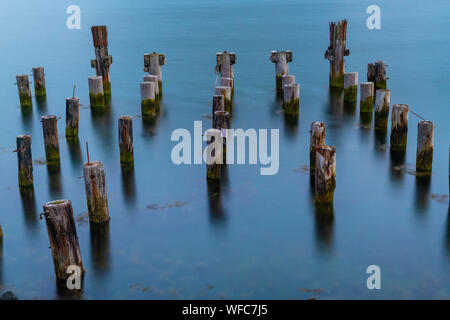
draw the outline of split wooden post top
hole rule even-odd
[[[270,60],[271,62],[275,64],[276,78],[276,88],[278,93],[281,93],[283,89],[282,82],[282,77],[289,74],[289,70],[288,63],[293,61],[292,60],[292,53],[291,49],[286,51],[271,51]]]
[[[91,60],[91,67],[96,69],[97,76],[101,76],[103,81],[104,93],[106,95],[110,95],[111,93],[110,77],[109,70],[111,65],[113,61],[112,56],[108,54],[107,28],[106,26],[92,26],[91,30],[92,34],[94,47],[95,51],[96,59]]]
[[[387,88],[386,63],[382,61],[376,61],[378,62],[368,64],[367,79],[367,81],[376,83],[375,84],[375,89],[385,89]]]
[[[234,52],[230,52],[224,51],[225,52],[220,52],[216,53],[216,68],[215,66],[216,73],[218,73],[220,77],[223,77],[234,78],[234,71],[233,67],[236,61],[236,55]],[[234,87],[234,82],[233,85]]]
[[[338,22],[329,22],[330,36],[330,44],[324,55],[325,59],[329,60],[330,64],[329,83],[330,87],[335,87],[344,88],[344,81],[345,63],[344,56],[348,56],[350,52],[346,47],[346,42],[347,20],[345,19]]]

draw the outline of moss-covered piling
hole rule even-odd
[[[330,42],[329,46],[326,51],[324,57],[330,61],[329,83],[330,87],[344,88],[344,81],[345,63],[344,56],[349,56],[349,51],[346,47],[346,42],[347,20],[343,20],[338,22],[329,22],[330,38]]]
[[[429,121],[422,121],[418,123],[417,149],[416,156],[416,171],[424,173],[431,173],[432,169],[433,156],[434,136],[434,126],[433,122]]]
[[[344,74],[344,103],[348,103],[357,101],[357,97],[358,77],[358,72],[350,72]]]
[[[376,90],[375,99],[375,130],[382,131],[386,131],[387,127],[390,108],[390,90],[382,89],[378,89],[380,90]]]
[[[93,161],[95,162],[90,162],[83,165],[84,176],[86,196],[89,215],[89,221],[92,223],[101,223],[110,220],[106,187],[106,177],[103,162],[99,161]]]
[[[41,121],[43,126],[43,131],[45,150],[46,157],[47,163],[59,163],[60,157],[58,135],[57,122],[58,118],[54,115],[46,115],[41,117]]]
[[[300,85],[298,84],[289,84],[284,86],[283,91],[283,105],[284,111],[286,114],[297,115],[299,112],[299,103]]]
[[[18,179],[19,187],[29,188],[33,186],[33,167],[31,147],[32,139],[31,135],[21,135],[16,137],[18,164]]]
[[[120,162],[122,166],[132,166],[134,162],[134,154],[133,137],[132,116],[122,116],[119,118],[118,127],[119,144],[120,154]]]
[[[32,107],[32,99],[30,86],[29,79],[27,74],[24,74],[16,76],[16,82],[18,89],[20,104],[22,108],[23,111]]]
[[[394,104],[392,108],[391,123],[390,146],[391,150],[406,150],[407,144],[408,119],[409,106],[404,104]]]

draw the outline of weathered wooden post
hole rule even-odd
[[[390,90],[382,89],[377,89],[375,96],[375,130],[385,131],[387,127],[390,108]]]
[[[16,82],[18,89],[19,94],[20,104],[22,108],[27,108],[32,107],[32,101],[30,85],[28,76],[27,74],[24,74],[16,76]]]
[[[336,148],[333,146],[317,146],[316,149],[315,176],[315,199],[316,205],[324,206],[332,205],[334,196],[334,192],[336,185]]]
[[[221,135],[223,142],[222,152],[223,158],[223,163],[227,162],[226,161],[226,141],[227,129],[230,129],[230,123],[231,119],[230,114],[226,111],[215,111],[215,114],[213,118],[213,129],[217,129],[220,130]]]
[[[391,150],[406,150],[407,144],[408,120],[408,116],[409,106],[404,104],[394,104],[392,110],[391,123],[390,146]]]
[[[371,113],[373,112],[374,96],[374,83],[372,82],[364,82],[360,84],[360,112],[363,113],[369,112]]]
[[[164,54],[154,52],[150,54],[144,54],[144,71],[149,73],[151,75],[157,76],[158,78],[158,84],[159,100],[162,96],[162,75],[161,66],[166,64],[166,58]]]
[[[132,165],[134,161],[133,137],[132,117],[130,116],[120,116],[118,124],[119,143],[120,153],[120,159],[121,165]]]
[[[101,76],[94,76],[88,78],[89,86],[89,90],[90,104],[91,108],[101,107],[105,107],[104,89],[103,85],[102,78]]]
[[[298,84],[288,84],[284,86],[283,108],[284,108],[286,114],[290,114],[294,115],[299,113],[299,103],[300,85]]]
[[[67,272],[69,266],[78,266],[80,269],[82,275],[84,271],[82,260],[73,214],[72,204],[70,200],[56,200],[44,204],[43,208],[49,239],[54,265],[55,272],[57,280],[66,280],[71,274]]]
[[[216,86],[215,89],[215,95],[223,95],[224,97],[224,105],[225,111],[229,112],[231,115],[232,109],[232,98],[231,91],[232,93],[232,88],[227,86]]]
[[[330,35],[330,44],[324,55],[326,60],[327,58],[330,62],[330,66],[329,81],[330,87],[335,87],[344,88],[344,81],[345,63],[344,56],[348,56],[350,53],[348,49],[346,49],[346,42],[347,20],[345,19],[339,22],[333,22],[329,23]]]
[[[357,100],[358,75],[358,72],[350,72],[348,73],[344,73],[344,102],[356,102]]]
[[[155,87],[155,98],[157,101],[158,103],[161,98],[160,92],[159,91],[159,87],[158,76],[147,74],[149,75],[144,75],[143,80],[143,82],[154,82],[155,84],[154,89]]]
[[[236,61],[236,55],[234,52],[230,52],[224,51],[225,52],[220,52],[216,53],[216,71],[219,75],[221,77],[226,77],[235,79],[234,78],[234,65]]]
[[[33,187],[33,167],[31,147],[32,138],[31,135],[19,135],[16,139],[17,147],[16,152],[17,150],[18,162],[18,177],[19,187]]]
[[[47,162],[58,162],[60,158],[58,135],[57,122],[58,118],[54,115],[45,115],[41,117],[41,121],[43,125],[43,130],[45,150],[46,158]]]
[[[310,139],[310,175],[314,176],[315,174],[316,152],[316,147],[323,146],[325,145],[325,136],[326,128],[323,122],[312,122],[311,124]]]
[[[73,138],[78,136],[79,113],[79,98],[77,97],[68,97],[70,98],[66,98],[66,129],[65,133],[67,138]]]
[[[37,67],[32,69],[33,73],[34,86],[35,90],[35,95],[37,98],[40,97],[42,98],[46,96],[46,90],[45,77],[44,68],[42,67]]]
[[[295,84],[295,76],[293,75],[283,75],[281,79],[282,87],[281,91],[282,90],[284,90],[284,85],[291,84]]]
[[[95,53],[96,59],[91,60],[91,67],[96,69],[96,75],[102,77],[103,85],[103,91],[105,95],[110,96],[111,94],[110,74],[109,71],[111,65],[113,61],[112,56],[108,54],[107,28],[106,26],[92,26],[91,30],[92,34]]]
[[[292,53],[291,49],[286,51],[271,51],[270,60],[273,63],[275,63],[276,79],[276,90],[278,94],[282,94],[283,90],[282,77],[289,74],[289,70],[288,63],[293,61],[292,60]]]
[[[220,80],[220,86],[226,86],[231,87],[231,99],[233,99],[234,93],[234,80],[233,78],[225,77],[221,77]]]
[[[158,104],[156,100],[155,91],[155,83],[153,82],[143,82],[140,84],[141,104],[141,112],[143,116],[153,114],[157,112],[159,108],[158,109]]]
[[[89,162],[83,165],[84,177],[86,194],[89,217],[89,221],[92,223],[101,223],[110,220],[108,204],[105,173],[103,162],[99,161],[95,161],[93,162]]]
[[[433,122],[429,121],[422,121],[418,123],[417,149],[416,158],[416,171],[428,173],[431,173],[432,169],[433,154],[434,136],[434,126]]]
[[[212,180],[220,181],[222,172],[223,155],[221,150],[223,145],[222,143],[215,144],[216,138],[218,141],[221,137],[221,131],[217,129],[208,129],[206,132],[207,146],[204,152],[206,153],[206,157],[207,179]]]
[[[376,61],[378,62],[368,64],[367,79],[367,81],[372,82],[374,82],[375,86],[375,90],[382,89],[386,89],[387,87],[386,66],[386,64],[382,61]]]
[[[223,111],[225,110],[224,101],[224,96],[222,95],[214,95],[213,97],[212,116],[212,120],[214,124],[215,111]]]

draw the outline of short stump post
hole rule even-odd
[[[360,112],[363,113],[372,113],[373,111],[374,97],[374,83],[372,82],[364,82],[360,84]]]
[[[66,129],[65,134],[67,138],[74,138],[78,136],[79,114],[79,98],[77,97],[68,97],[70,98],[66,98]]]
[[[21,135],[16,138],[17,147],[18,165],[18,179],[19,187],[23,187],[27,188],[29,187],[33,188],[33,167],[31,147],[32,138],[31,135]]]
[[[431,173],[432,169],[433,156],[434,134],[434,123],[430,121],[422,121],[418,123],[417,149],[416,158],[416,171],[427,173]]]
[[[141,112],[143,116],[150,115],[154,114],[155,113],[159,110],[157,100],[156,102],[155,89],[155,83],[153,82],[143,82],[140,84],[141,104]]]
[[[368,64],[367,81],[372,82],[374,82],[375,86],[375,90],[382,89],[386,89],[387,87],[386,66],[385,62],[381,61],[377,61],[377,62]]]
[[[310,139],[310,175],[314,176],[315,174],[316,152],[316,147],[323,146],[325,145],[325,136],[326,128],[323,122],[312,122],[311,124]]]
[[[327,146],[325,145],[316,147],[315,177],[315,201],[316,205],[332,205],[334,196],[334,192],[336,185],[336,148],[333,146]]]
[[[204,151],[206,155],[205,159],[207,171],[207,180],[213,180],[220,181],[221,179],[223,159],[222,148],[223,144],[220,140],[221,138],[221,134],[220,130],[216,129],[208,129],[206,132],[207,145]]]
[[[130,116],[120,116],[118,124],[119,143],[120,153],[120,161],[122,165],[132,165],[134,161],[133,137],[132,117]]]
[[[166,63],[166,58],[164,54],[163,54],[155,52],[148,54],[144,54],[144,71],[149,73],[151,75],[157,76],[158,78],[158,85],[159,99],[160,97],[161,99],[163,90],[162,85],[162,75],[161,66],[165,65]]]
[[[58,139],[57,118],[55,115],[46,115],[41,117],[41,121],[43,126],[43,131],[45,150],[46,158],[47,162],[58,162],[60,158],[59,143]]]
[[[82,275],[84,271],[81,254],[73,215],[72,205],[70,200],[57,200],[45,203],[43,207],[54,265],[55,272],[57,280],[65,280],[71,275],[67,272],[67,268],[72,265],[79,267]]]
[[[91,108],[104,107],[105,107],[105,103],[104,92],[102,77],[100,76],[94,76],[88,78],[89,86],[89,90],[90,104]]]
[[[155,87],[155,98],[157,101],[158,102],[161,100],[162,96],[159,91],[159,87],[158,76],[152,75],[144,75],[143,80],[143,82],[154,82],[155,84],[154,89]]]
[[[286,114],[297,115],[299,112],[299,103],[300,85],[298,84],[288,84],[284,86],[283,105],[283,107]]]
[[[44,68],[42,67],[37,67],[32,69],[33,73],[34,87],[35,91],[35,95],[36,97],[40,97],[42,98],[46,96],[46,90],[45,77]]]
[[[89,221],[92,223],[101,223],[110,220],[108,204],[105,173],[103,162],[99,161],[93,161],[95,162],[90,162],[83,165],[84,176],[86,195],[89,217]]]
[[[27,74],[24,74],[16,76],[16,81],[18,89],[20,104],[22,108],[27,108],[32,107],[32,101],[30,85],[28,76]]]
[[[215,95],[223,95],[224,97],[224,105],[225,111],[229,112],[231,115],[232,109],[232,100],[231,91],[232,91],[231,87],[225,86],[216,86],[215,89]]]
[[[271,62],[275,64],[276,82],[276,90],[278,94],[282,94],[283,92],[283,88],[282,77],[289,74],[289,70],[288,63],[293,61],[292,60],[293,56],[292,57],[292,53],[291,49],[286,51],[271,51],[270,60]]]
[[[358,75],[358,72],[350,72],[348,73],[344,73],[344,102],[356,102],[357,100]]]
[[[376,90],[375,99],[375,130],[385,131],[387,127],[390,108],[390,90],[382,89],[378,89],[380,90]]]
[[[391,122],[390,147],[390,149],[395,150],[406,150],[407,144],[408,120],[408,116],[409,106],[405,104],[394,104],[392,109]]]

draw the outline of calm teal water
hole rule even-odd
[[[237,298],[301,299],[368,298],[450,298],[450,227],[448,197],[448,160],[450,83],[448,62],[450,5],[447,0],[421,1],[312,0],[308,1],[267,0],[189,1],[173,0],[135,1],[101,0],[97,1],[15,0],[0,3],[1,74],[0,179],[0,223],[5,234],[0,262],[0,293],[11,289],[21,298],[58,299],[45,221],[38,218],[44,202],[64,198],[72,201],[86,274],[83,295],[84,299]],[[215,52],[225,50],[236,51],[234,128],[280,128],[280,170],[276,176],[259,176],[259,166],[229,166],[228,179],[219,193],[207,189],[204,165],[174,166],[170,160],[170,133],[177,128],[193,129],[193,120],[202,120],[204,129],[208,127],[215,80]],[[373,129],[360,127],[359,112],[347,113],[328,87],[328,62],[322,56],[328,44],[328,21],[348,18],[347,71],[358,71],[364,81],[367,63],[382,59],[388,63],[388,86],[392,90],[391,103],[406,103],[418,114],[436,123],[433,176],[428,184],[413,176],[418,118],[410,114],[407,150],[403,170],[395,170],[383,137],[374,137]],[[327,127],[327,144],[337,146],[337,185],[332,219],[315,212],[308,175],[301,169],[309,164],[309,128],[311,121],[324,121]],[[63,118],[59,123],[61,158],[61,172],[50,172],[45,165],[34,165],[35,194],[20,193],[17,184],[17,163],[14,140],[18,134],[33,134],[33,159],[45,159],[40,118],[42,114],[55,114]],[[105,161],[111,220],[109,237],[96,238],[83,218],[87,212],[81,166],[86,160],[85,141],[89,142],[91,159]],[[112,105],[106,114],[94,117],[89,110],[87,78],[95,73],[89,62],[94,56],[90,25],[107,24],[109,32],[109,50],[115,61],[111,67]],[[163,67],[164,87],[163,111],[155,123],[144,123],[140,116],[139,83],[143,74],[143,53],[151,51],[165,52],[168,63]],[[274,90],[274,67],[268,55],[273,50],[292,49],[295,57],[289,68],[301,85],[300,117],[296,125],[286,123]],[[45,66],[48,97],[45,105],[34,104],[32,115],[22,115],[14,77],[40,65]],[[120,115],[134,115],[135,172],[121,172],[116,122]],[[81,102],[79,144],[69,145],[64,136],[65,98],[71,96],[74,82]],[[382,31],[366,29],[366,8],[373,3],[382,6]],[[381,266],[383,290],[369,291],[366,286],[366,267],[373,264]],[[66,29],[66,8],[73,3],[81,6],[81,30]],[[155,210],[146,207],[155,205],[165,207]]]

